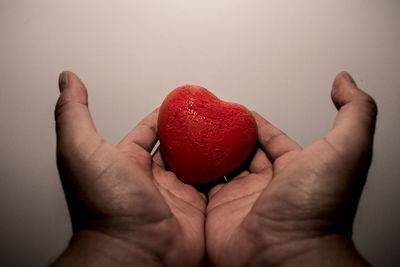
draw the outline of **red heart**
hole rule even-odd
[[[193,85],[185,85],[175,89],[166,97],[161,106],[158,119],[158,134],[162,153],[169,167],[185,182],[193,184],[199,184],[214,180],[223,176],[237,168],[250,154],[257,139],[257,125],[250,111],[241,105],[222,101],[206,89],[202,87]]]

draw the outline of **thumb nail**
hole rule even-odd
[[[69,73],[66,71],[65,71],[61,73],[59,77],[59,89],[61,93],[65,88],[69,87],[68,86],[69,78]]]

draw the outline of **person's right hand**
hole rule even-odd
[[[206,224],[206,244],[209,261],[216,266],[271,265],[288,265],[292,266],[307,265],[362,265],[366,263],[356,251],[351,240],[352,226],[354,216],[370,162],[377,109],[375,102],[371,97],[356,87],[355,83],[349,74],[342,72],[335,78],[332,91],[332,100],[339,111],[333,129],[323,138],[304,150],[281,131],[273,126],[259,115],[254,113],[258,125],[259,137],[259,146],[247,169],[242,172],[227,184],[215,186],[209,193]]]
[[[70,211],[74,234],[68,247],[55,263],[56,266],[198,266],[202,264],[205,252],[204,237],[205,197],[192,186],[181,182],[173,172],[167,170],[160,152],[150,154],[157,140],[157,127],[158,109],[154,111],[142,121],[116,146],[109,144],[97,133],[88,108],[88,99],[86,87],[73,72],[63,72],[60,76],[60,96],[57,103],[55,113],[56,120],[58,165]]]

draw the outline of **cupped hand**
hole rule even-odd
[[[348,263],[363,265],[365,263],[355,250],[351,240],[352,224],[355,212],[370,162],[376,115],[376,105],[373,99],[357,87],[349,74],[343,71],[335,77],[332,90],[332,99],[339,112],[332,130],[324,137],[307,148],[303,149],[285,134],[254,112],[258,126],[259,136],[259,145],[247,167],[226,184],[215,186],[209,193],[209,202],[207,207],[206,236],[208,257],[213,266],[272,265],[316,265]]]
[[[72,220],[74,235],[68,248],[54,265],[116,266],[133,264],[151,266],[155,265],[178,266],[197,266],[202,263],[205,251],[204,226],[206,201],[204,196],[191,186],[183,183],[171,172],[167,171],[159,151],[152,155],[150,154],[157,140],[156,129],[158,109],[149,115],[116,146],[107,143],[97,133],[89,112],[86,87],[73,72],[65,72],[60,75],[60,95],[55,110],[56,124],[58,165]]]

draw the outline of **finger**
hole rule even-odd
[[[157,108],[144,119],[130,132],[124,138],[119,144],[118,146],[124,146],[129,145],[133,143],[138,145],[150,153],[157,141],[157,123],[159,108]]]
[[[292,151],[296,151],[301,150],[301,147],[294,141],[290,138],[283,132],[274,126],[256,112],[253,111],[253,115],[257,123],[258,129],[258,136],[260,144],[262,148],[266,153],[268,157],[272,163],[277,159],[287,153]]]
[[[209,190],[208,195],[208,199],[210,200],[225,186],[227,185],[225,184],[222,183],[218,184],[214,186]]]
[[[249,169],[251,173],[259,173],[268,168],[270,168],[273,166],[272,165],[264,151],[260,148],[257,148],[257,149],[252,160],[251,160],[249,165]]]
[[[176,175],[172,172],[166,171],[159,168],[154,168],[153,171],[155,179],[155,184],[158,188],[165,199],[170,200],[169,202],[175,203],[177,200],[182,201],[191,206],[195,208],[203,214],[205,209],[206,203],[206,197],[203,193],[199,192],[191,185],[185,183],[178,179]],[[171,207],[174,211],[177,205],[172,205]],[[182,213],[182,210],[178,211]]]
[[[357,87],[352,77],[346,72],[341,72],[336,77],[333,84],[331,95],[333,101],[339,112],[336,118],[333,128],[325,138],[337,151],[342,152],[346,151],[346,153],[352,152],[351,156],[362,156],[371,149],[373,140],[377,111],[377,107],[373,98]]]
[[[227,174],[223,177],[225,181],[229,181],[227,182],[246,176],[250,174],[250,173],[248,169],[240,168],[235,170],[230,173]]]
[[[161,153],[160,148],[159,146],[153,156],[153,160],[158,166],[164,170],[166,169],[166,166]]]
[[[60,95],[55,108],[55,114],[57,138],[58,143],[66,149],[70,149],[78,146],[84,142],[91,140],[93,136],[98,136],[88,108],[88,96],[86,87],[78,77],[74,73],[68,71],[62,72],[59,77],[59,83]]]

